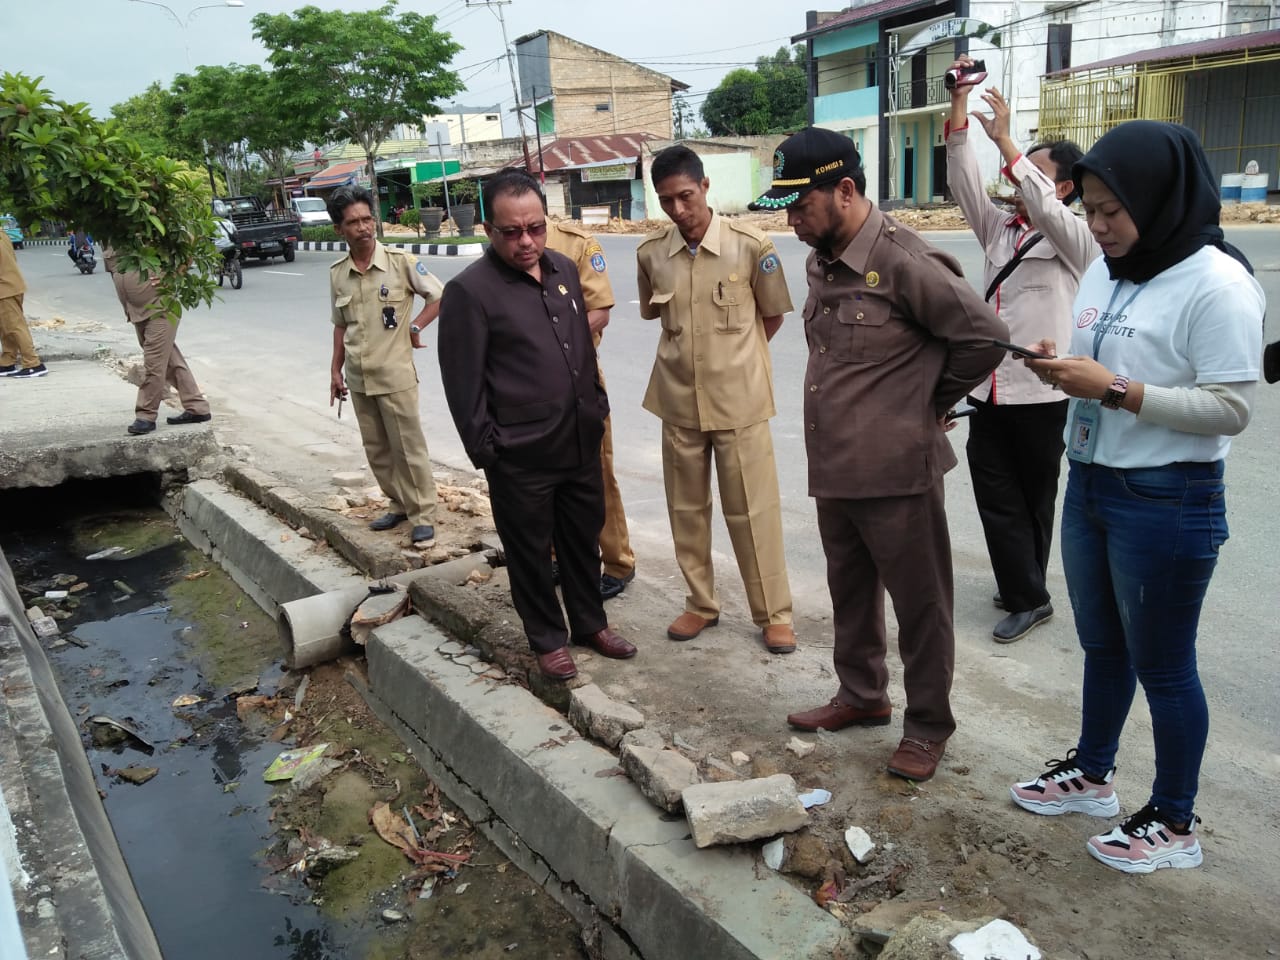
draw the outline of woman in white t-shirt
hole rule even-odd
[[[1201,605],[1226,536],[1223,469],[1231,438],[1246,427],[1259,375],[1265,298],[1245,259],[1222,238],[1216,183],[1196,136],[1184,126],[1137,120],[1108,131],[1074,168],[1089,225],[1104,254],[1085,272],[1073,307],[1074,328],[1068,356],[1027,361],[1028,366],[1071,398],[1066,436],[1069,476],[1062,517],[1061,551],[1079,639],[1085,654],[1080,740],[1064,759],[1047,761],[1048,772],[1010,788],[1015,804],[1038,814],[1077,812],[1112,818],[1121,808],[1113,783],[1117,746],[1139,681],[1150,705],[1157,772],[1148,803],[1114,829],[1088,840],[1088,852],[1103,863],[1131,874],[1201,864],[1194,807],[1209,715],[1196,666],[1195,644]],[[1052,357],[1057,345],[1042,340],[1037,351]]]

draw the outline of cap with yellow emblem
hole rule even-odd
[[[752,210],[783,210],[798,200],[812,188],[836,183],[847,177],[854,178],[862,173],[861,158],[853,143],[848,137],[831,130],[809,126],[785,140],[775,151],[772,187],[748,206]]]

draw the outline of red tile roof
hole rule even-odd
[[[356,181],[360,177],[362,169],[366,166],[364,159],[337,163],[314,175],[306,184],[307,188],[328,188],[348,185]]]
[[[1213,39],[1145,50],[1077,66],[1048,75],[1061,76],[1069,73],[1149,62],[1157,62],[1183,59],[1261,47],[1280,46],[1280,29]]]

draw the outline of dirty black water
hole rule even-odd
[[[326,910],[322,896],[280,870],[277,827],[271,823],[271,797],[279,790],[261,776],[283,745],[251,734],[236,718],[236,694],[253,690],[270,695],[283,677],[274,624],[220,570],[179,536],[169,517],[155,507],[155,491],[136,483],[84,488],[85,497],[59,496],[56,508],[37,494],[4,496],[0,506],[12,521],[0,539],[27,604],[64,612],[61,640],[45,642],[67,706],[84,732],[85,748],[122,851],[166,958],[225,960],[226,956],[270,960],[353,960],[360,957],[581,956],[573,929],[556,906],[514,869],[486,890],[511,913],[488,938],[475,935],[484,924],[459,902],[415,905],[411,918],[433,924],[429,933],[416,922],[391,928],[378,920],[382,906],[397,906],[394,890],[383,898],[364,896],[366,910]],[[159,773],[139,786],[120,778],[117,770],[154,767]],[[48,601],[31,594],[75,588],[67,600]],[[92,719],[105,716],[119,722],[137,737]],[[123,549],[96,560],[85,558],[114,547]],[[501,859],[487,844],[485,859]],[[84,504],[69,516],[67,503]]]

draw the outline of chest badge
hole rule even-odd
[[[558,287],[559,293],[562,295],[567,295],[567,287],[561,283]]]
[[[869,271],[865,276],[865,282],[868,287],[874,287],[878,286],[880,279],[878,272],[874,271]]]

